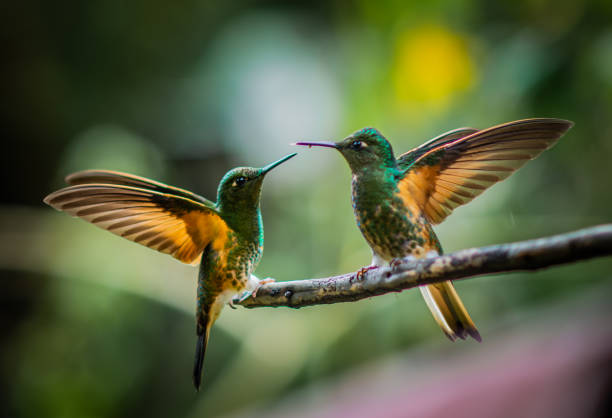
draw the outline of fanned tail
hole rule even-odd
[[[458,295],[451,281],[424,286],[420,287],[421,292],[434,318],[443,331],[452,342],[458,338],[465,339],[470,336],[481,343],[481,336]]]

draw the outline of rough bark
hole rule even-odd
[[[257,291],[257,296],[248,298],[242,301],[234,300],[234,303],[248,308],[285,306],[295,308],[313,305],[355,301],[392,292],[398,292],[418,286],[450,280],[462,279],[487,274],[517,271],[535,270],[599,257],[612,255],[612,223],[554,236],[514,243],[497,245],[463,250],[448,254],[424,259],[404,258],[393,267],[381,267],[369,270],[361,275],[356,272],[332,277],[272,283],[264,285]]]

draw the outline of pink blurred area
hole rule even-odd
[[[258,415],[276,417],[376,417],[399,418],[411,417],[430,418],[462,418],[485,417],[510,418],[574,418],[610,416],[608,396],[612,388],[612,329],[609,325],[609,309],[585,310],[568,308],[554,313],[540,323],[519,325],[513,330],[488,334],[481,345],[473,342],[450,344],[442,348],[422,349],[367,367],[317,389],[310,389]]]

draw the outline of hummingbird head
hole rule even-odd
[[[282,158],[262,168],[242,167],[235,168],[226,173],[219,184],[217,195],[217,203],[220,208],[228,210],[239,210],[243,208],[255,208],[258,206],[263,180],[266,174],[271,170],[294,156],[298,153],[293,153]]]
[[[392,148],[390,144],[380,132],[374,128],[365,128],[355,132],[341,141],[337,142],[298,142],[294,145],[311,146],[318,146],[334,148],[340,152],[348,163],[353,173],[369,168],[396,168],[396,163]]]

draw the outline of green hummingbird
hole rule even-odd
[[[200,387],[204,357],[211,327],[226,303],[230,304],[233,297],[244,292],[244,297],[255,296],[258,288],[273,279],[260,280],[252,274],[261,259],[264,241],[262,218],[260,208],[260,195],[264,177],[272,169],[296,155],[292,153],[262,168],[238,167],[226,173],[219,184],[216,203],[194,193],[145,178],[118,172],[103,170],[85,170],[70,175],[65,179],[70,186],[50,194],[44,200],[48,205],[90,222],[113,233],[171,256],[185,263],[200,265],[197,288],[196,328],[197,336],[193,381],[196,391]]]
[[[431,226],[441,222],[458,206],[469,202],[493,184],[506,178],[516,170],[554,144],[574,123],[558,119],[537,118],[514,121],[482,130],[462,128],[445,133],[395,158],[391,145],[379,131],[373,128],[363,128],[339,142],[298,142],[294,145],[327,147],[337,149],[349,164],[352,174],[352,203],[358,227],[372,250],[373,256],[372,265],[360,270],[359,275],[368,269],[387,264],[395,265],[399,258],[410,256],[420,258],[433,254],[442,254],[442,248]],[[458,338],[465,339],[468,335],[481,342],[480,334],[456,292],[451,281],[419,287],[433,316],[446,335],[453,341]]]

